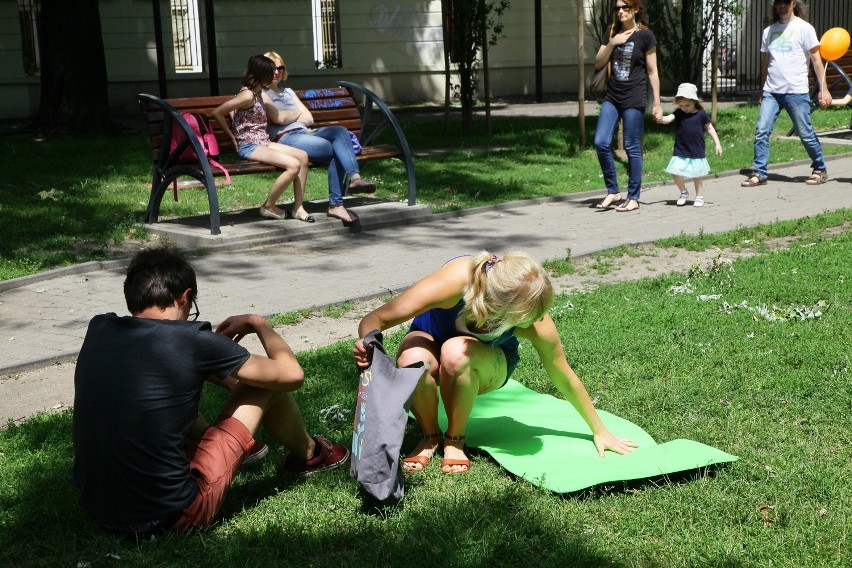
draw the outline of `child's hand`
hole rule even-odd
[[[715,144],[715,152],[717,156],[722,156],[723,152],[723,148],[722,148],[721,144]]]

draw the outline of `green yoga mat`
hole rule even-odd
[[[599,457],[592,441],[591,432],[582,418],[567,401],[531,390],[511,379],[504,387],[496,391],[477,397],[466,431],[467,445],[487,451],[505,469],[537,486],[559,493],[570,493],[601,484],[655,477],[737,460],[737,457],[701,443],[683,439],[657,444],[649,434],[635,424],[604,411],[597,411],[605,425],[615,435],[632,440],[640,445],[630,454],[620,455],[607,451],[604,458]],[[446,430],[446,417],[443,409],[439,412],[442,430]]]

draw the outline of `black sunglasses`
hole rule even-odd
[[[274,68],[275,71],[282,72],[286,70],[286,66],[282,65]]]
[[[634,9],[634,6],[630,5],[617,5],[613,8],[613,12],[616,13],[623,10],[630,10]]]
[[[792,0],[774,0],[774,4],[791,4],[792,2]]]
[[[193,300],[193,305],[194,311],[193,311],[188,314],[187,321],[196,321],[200,314],[200,312],[199,307],[196,300]]]

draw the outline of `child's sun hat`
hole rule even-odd
[[[681,98],[695,101],[700,102],[698,95],[697,87],[695,84],[687,83],[683,83],[678,86],[678,89],[675,98]]]

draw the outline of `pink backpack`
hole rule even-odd
[[[211,166],[217,167],[224,173],[227,185],[231,183],[230,176],[226,168],[216,161],[219,157],[219,149],[217,141],[208,117],[204,114],[193,112],[181,112],[182,117],[194,132]],[[170,153],[174,153],[187,138],[183,130],[178,124],[173,124],[170,143]],[[179,163],[198,163],[198,157],[193,146],[188,143],[177,159]],[[175,201],[177,199],[175,181]]]

